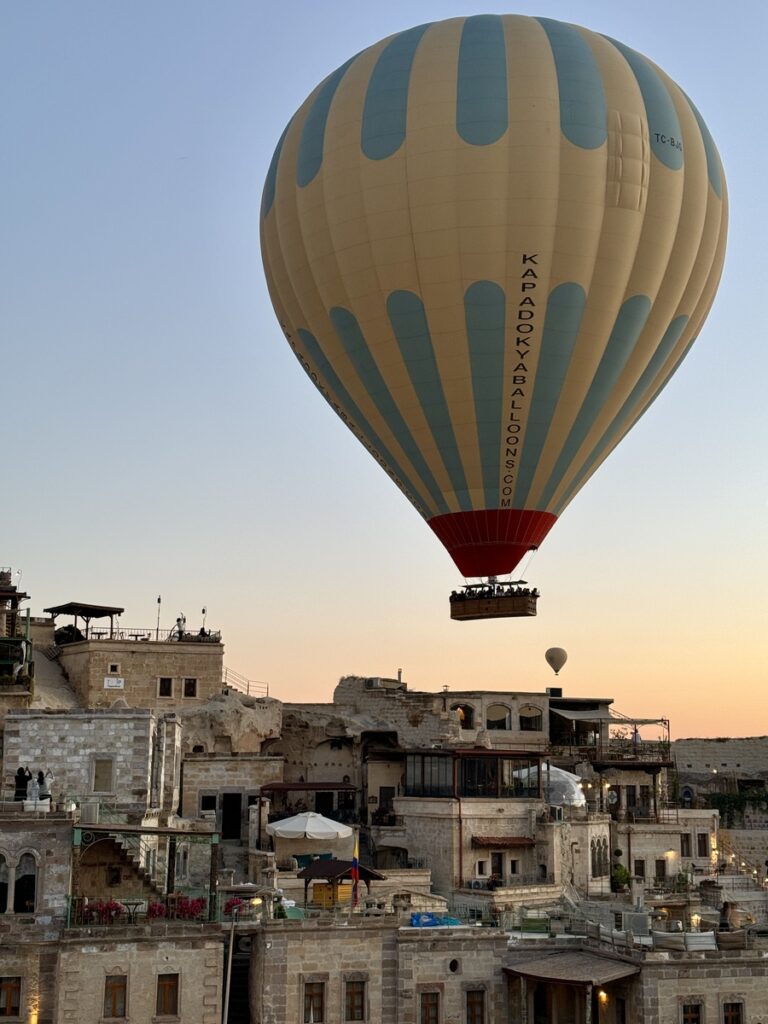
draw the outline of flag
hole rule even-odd
[[[351,874],[353,886],[352,894],[353,900],[353,907],[358,906],[359,892],[359,881],[360,877],[359,864],[359,833],[356,829],[352,863]]]

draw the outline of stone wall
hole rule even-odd
[[[242,816],[244,835],[248,819],[248,796],[257,796],[262,785],[283,780],[283,761],[281,757],[256,754],[197,754],[185,755],[183,770],[183,792],[182,813],[184,817],[195,818],[199,816],[201,798],[203,794],[216,796],[219,813],[221,802],[219,798],[222,793],[243,793]]]
[[[506,947],[506,936],[498,931],[469,929],[423,929],[399,928],[399,920],[365,919],[342,924],[311,921],[269,924],[253,935],[250,986],[252,1024],[281,1024],[302,1020],[304,984],[323,984],[326,1021],[343,1021],[345,981],[362,981],[366,984],[367,1019],[382,1024],[418,1024],[421,992],[437,992],[440,996],[442,1022],[464,1021],[466,989],[482,989],[486,994],[486,1024],[502,1024],[504,998],[501,963]]]
[[[656,860],[664,860],[666,878],[673,878],[682,871],[706,874],[714,870],[718,861],[718,813],[714,811],[682,809],[676,812],[677,821],[657,822],[616,823],[612,826],[613,848],[622,850],[622,857],[614,859],[625,866],[634,877],[637,860],[644,861],[646,883],[652,883],[656,872]],[[681,835],[690,837],[690,855],[682,854]],[[707,853],[703,856],[698,853],[698,835],[705,836]]]
[[[51,788],[54,804],[68,797],[93,795],[110,803],[138,809],[147,808],[151,799],[151,774],[152,752],[158,716],[149,711],[126,709],[113,709],[109,711],[30,711],[13,713],[6,718],[3,770],[6,789],[19,765],[28,765],[33,774],[39,769],[52,771],[54,778]],[[94,790],[96,761],[112,760],[112,778],[108,788],[98,793]]]
[[[35,815],[20,811],[0,816],[0,855],[7,869],[8,905],[5,913],[0,913],[0,940],[5,941],[22,938],[26,941],[52,940],[57,936],[66,916],[69,888],[72,845],[72,820],[63,814]],[[30,854],[38,867],[34,907],[30,913],[13,913],[13,888],[19,860],[25,854]]]
[[[158,974],[179,974],[179,1011],[176,1019],[188,1024],[219,1024],[222,1010],[223,960],[223,937],[206,926],[192,926],[166,938],[155,938],[151,933],[139,936],[127,929],[122,937],[101,936],[97,939],[68,938],[63,941],[59,956],[58,983],[58,1012],[55,1017],[56,1024],[99,1024],[103,1019],[105,979],[109,975],[127,975],[128,1014],[130,1021],[149,1022],[156,1019]]]
[[[742,1019],[746,1024],[765,1024],[768,1020],[768,972],[761,952],[735,951],[729,954],[650,954],[646,956],[638,987],[636,1007],[641,1024],[678,1024],[682,1019],[682,1006],[687,1003],[700,1004],[703,1008],[701,1019],[705,1022],[723,1021],[723,1003],[743,1002]]]
[[[164,709],[186,708],[204,703],[222,691],[223,645],[219,643],[189,643],[99,639],[90,639],[63,646],[59,656],[59,662],[76,694],[86,707],[110,707],[117,698],[122,698],[132,707]],[[172,682],[172,697],[159,697],[159,678],[170,678]],[[196,697],[184,697],[184,679],[196,679]]]
[[[409,691],[405,683],[394,680],[349,676],[341,679],[334,692],[333,701],[336,708],[345,708],[361,718],[370,718],[372,730],[377,722],[397,733],[399,744],[405,749],[419,749],[438,743],[446,745],[480,745],[501,749],[544,750],[548,741],[549,695],[541,693],[480,691],[447,691],[436,693]],[[534,732],[520,729],[520,712],[523,708],[541,711],[543,729]],[[502,706],[509,714],[508,729],[487,729],[487,717],[490,706]],[[459,705],[472,708],[472,728],[462,727],[470,721],[465,717],[463,724],[457,709]]]
[[[679,739],[672,742],[671,753],[681,777],[688,773],[704,775],[721,774],[745,778],[768,778],[768,736],[739,738],[699,738]]]

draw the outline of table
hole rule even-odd
[[[147,638],[148,634],[144,633],[140,633],[128,633],[129,637],[135,640],[142,640]]]
[[[102,638],[108,635],[109,630],[91,630],[91,636],[98,639]]]
[[[126,908],[127,916],[129,924],[135,924],[137,915],[139,911],[145,908],[146,901],[142,899],[140,900],[121,900],[122,905]]]

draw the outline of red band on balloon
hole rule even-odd
[[[558,518],[552,513],[525,509],[493,509],[470,512],[451,513],[434,517],[427,522],[450,554],[464,577],[484,577],[511,573],[528,551],[539,546]]]

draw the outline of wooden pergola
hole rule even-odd
[[[114,634],[114,617],[123,614],[125,608],[109,606],[102,606],[77,602],[69,602],[61,605],[47,608],[43,610],[55,620],[58,615],[70,615],[74,617],[74,625],[77,629],[77,621],[79,617],[85,622],[85,639],[89,637],[91,619],[109,618],[110,622],[109,635],[111,639]]]
[[[338,897],[338,889],[340,882],[352,880],[353,862],[348,860],[329,859],[315,861],[297,873],[297,877],[304,880],[304,906],[307,907],[309,883],[313,881],[322,881],[330,884],[332,892],[332,906],[336,905]],[[363,865],[358,865],[359,879],[365,883],[368,892],[370,892],[370,882],[374,880],[385,880],[386,876],[371,868]]]

